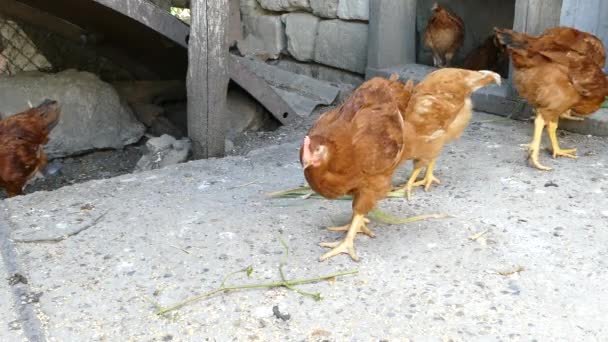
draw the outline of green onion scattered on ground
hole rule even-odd
[[[287,245],[280,235],[279,240],[285,251],[285,256],[280,263],[278,269],[281,281],[269,283],[262,283],[239,285],[226,285],[227,280],[238,273],[245,273],[249,278],[254,271],[252,265],[240,270],[229,274],[225,276],[219,288],[214,289],[199,295],[190,298],[168,307],[162,307],[154,302],[153,304],[156,309],[156,314],[162,316],[170,312],[181,308],[187,305],[210,297],[216,294],[241,290],[251,289],[284,287],[299,294],[310,297],[318,301],[322,299],[321,293],[308,293],[295,288],[296,285],[315,283],[323,281],[330,281],[334,280],[338,277],[355,274],[359,272],[358,270],[349,270],[332,274],[317,277],[292,280],[287,280],[283,271],[285,265],[289,256],[289,250]]]
[[[375,209],[370,212],[370,218],[377,220],[386,224],[397,225],[405,224],[430,219],[438,219],[451,217],[448,214],[438,214],[422,215],[404,218],[398,218],[390,215],[378,209]],[[268,194],[271,198],[288,198],[311,199],[323,199],[323,197],[317,194],[309,187],[305,186],[282,191],[275,192]],[[404,198],[404,190],[400,190],[396,191],[392,191],[387,194],[387,198]],[[352,196],[344,196],[337,199],[339,200],[352,200]]]

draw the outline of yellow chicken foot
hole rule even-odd
[[[545,125],[545,121],[540,114],[537,114],[536,118],[534,122],[534,134],[533,139],[529,146],[529,158],[532,165],[538,169],[546,171],[553,170],[549,167],[547,167],[539,163],[539,154],[542,135],[543,130]]]
[[[356,254],[354,246],[354,240],[359,230],[361,225],[364,225],[365,219],[363,215],[359,214],[355,214],[349,227],[345,238],[343,241],[331,242],[324,242],[320,243],[320,246],[329,248],[333,249],[322,255],[319,260],[323,261],[342,253],[349,254],[351,258],[355,261],[360,260]]]
[[[358,233],[362,233],[370,237],[375,237],[375,233],[374,233],[365,225],[371,221],[367,218],[363,218],[363,222],[359,228],[357,232]],[[350,228],[351,224],[347,224],[342,226],[338,226],[328,227],[327,230],[332,231],[346,231]]]
[[[585,118],[573,115],[571,110],[568,110],[560,115],[560,119],[563,119],[575,121],[584,121],[585,119]]]
[[[559,146],[557,137],[556,132],[558,126],[558,122],[557,121],[553,122],[549,122],[547,129],[551,141],[553,153],[553,158],[558,158],[556,157],[562,156],[574,159],[578,158],[575,154],[576,152],[576,148],[572,149],[561,149]]]
[[[407,200],[411,199],[411,192],[413,187],[416,182],[418,176],[422,170],[422,166],[414,169],[411,174],[410,177],[407,182],[401,189],[405,189],[405,193]]]
[[[435,159],[433,159],[429,165],[428,165],[425,173],[425,177],[423,179],[412,184],[413,187],[418,186],[424,186],[425,191],[428,191],[433,182],[440,184],[440,180],[435,177],[433,173],[435,164]]]

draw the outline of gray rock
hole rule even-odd
[[[227,122],[226,127],[230,133],[240,133],[249,130],[256,131],[263,127],[264,122],[269,119],[270,115],[263,106],[258,103],[253,97],[241,88],[237,86],[230,86],[227,95]]]
[[[270,58],[275,59],[286,49],[286,38],[282,21],[280,16],[268,15],[262,15],[260,16],[248,16],[243,18],[244,32],[245,38],[236,44],[241,54],[248,56],[253,55],[266,55]]]
[[[270,12],[262,8],[257,0],[240,0],[240,11],[242,16],[245,17],[259,15],[266,15],[271,14]]]
[[[174,165],[186,161],[189,155],[191,148],[191,143],[188,137],[177,141],[174,137],[165,134],[159,137],[149,139],[146,144],[149,152],[140,158],[135,168],[136,172],[163,168],[170,165]]]
[[[367,47],[368,25],[364,23],[352,22],[348,22],[340,20],[329,20],[320,22],[315,44],[315,52],[314,61],[338,68],[364,74],[367,62]]]
[[[337,18],[338,0],[310,0],[310,5],[314,14],[321,17],[330,19]]]
[[[225,152],[228,153],[233,151],[235,147],[235,146],[232,140],[228,139],[225,139]]]
[[[273,11],[293,11],[304,10],[311,11],[309,0],[258,0],[261,6],[265,9]]]
[[[68,70],[55,74],[47,74],[36,72],[20,74],[12,77],[0,77],[0,112],[13,114],[25,110],[29,105],[36,106],[46,98],[58,101],[62,108],[61,116],[58,124],[51,133],[49,142],[45,148],[50,157],[62,157],[97,149],[110,148],[120,148],[136,142],[143,136],[145,129],[144,125],[137,121],[128,106],[122,103],[114,88],[91,73],[72,70]]]
[[[608,136],[608,108],[602,108],[595,113],[589,116],[585,116],[583,121],[560,120],[559,125],[560,128],[573,132],[581,134],[599,136]]]
[[[290,54],[296,59],[302,61],[309,61],[313,59],[314,55],[315,40],[320,20],[318,17],[307,13],[292,13],[284,16],[285,26],[285,31],[287,38],[287,48]]]
[[[337,13],[338,17],[342,19],[355,20],[369,20],[369,0],[340,0],[338,6]]]

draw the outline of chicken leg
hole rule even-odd
[[[548,123],[547,129],[552,146],[553,154],[553,158],[558,158],[556,157],[562,156],[574,159],[578,158],[575,154],[576,152],[576,148],[572,149],[561,149],[559,146],[557,137],[556,132],[558,125],[558,121],[553,121]]]
[[[357,233],[362,233],[370,237],[375,237],[375,233],[368,228],[366,224],[370,222],[369,218],[364,218],[362,223],[357,231]],[[327,230],[332,231],[348,231],[351,225],[350,223],[342,226],[338,226],[328,227]]]
[[[353,218],[347,232],[346,236],[343,241],[331,242],[324,242],[320,243],[320,246],[329,248],[333,249],[322,255],[319,260],[323,261],[328,259],[339,254],[344,253],[349,254],[351,258],[355,261],[360,260],[356,254],[354,246],[354,240],[357,234],[361,230],[360,226],[365,225],[365,219],[364,215],[360,214],[354,214]]]
[[[534,123],[534,134],[532,142],[529,145],[529,158],[533,166],[538,169],[547,171],[552,169],[543,165],[539,163],[539,156],[540,146],[542,138],[542,133],[546,124],[541,114],[537,112],[537,114]]]
[[[435,159],[433,159],[426,168],[425,176],[422,180],[416,181],[418,176],[422,170],[423,167],[415,167],[410,177],[404,187],[407,200],[411,199],[411,192],[413,187],[424,186],[425,191],[428,191],[433,182],[440,184],[440,180],[435,177],[433,173],[435,164]]]
[[[584,121],[585,119],[585,118],[573,115],[571,110],[568,110],[560,115],[560,119],[564,119],[574,121]]]

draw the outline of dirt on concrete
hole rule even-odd
[[[307,199],[269,199],[267,193],[305,185],[297,151],[308,126],[304,124],[293,130],[277,131],[278,137],[259,135],[245,141],[263,147],[226,158],[195,161],[163,169],[82,183],[49,192],[40,192],[0,202],[0,232],[4,223],[17,249],[12,261],[28,281],[27,292],[37,295],[37,302],[27,303],[17,300],[17,308],[32,307],[40,323],[39,333],[51,340],[140,340],[377,341],[381,340],[446,341],[586,341],[603,340],[608,333],[604,318],[608,316],[608,242],[608,139],[565,133],[559,138],[563,148],[578,147],[579,160],[553,159],[543,151],[540,161],[556,170],[546,173],[526,166],[526,148],[532,129],[531,123],[506,120],[478,112],[461,139],[445,147],[437,163],[435,174],[443,182],[426,193],[417,188],[411,201],[400,198],[381,200],[378,208],[396,217],[441,213],[451,217],[393,226],[375,220],[369,226],[377,237],[357,237],[355,246],[361,261],[356,264],[345,254],[320,263],[317,258],[326,251],[318,242],[340,240],[344,235],[323,228],[347,222],[351,214],[351,201]],[[304,291],[322,294],[321,302],[283,288],[230,292],[188,305],[164,317],[155,315],[158,306],[166,307],[220,286],[226,274],[252,266],[252,276],[236,275],[228,284],[268,283],[280,280],[278,268],[285,255],[278,236],[282,236],[291,250],[285,270],[287,279],[298,279],[357,269],[357,274],[298,287]],[[410,162],[396,173],[394,184],[402,183],[412,169]]]

